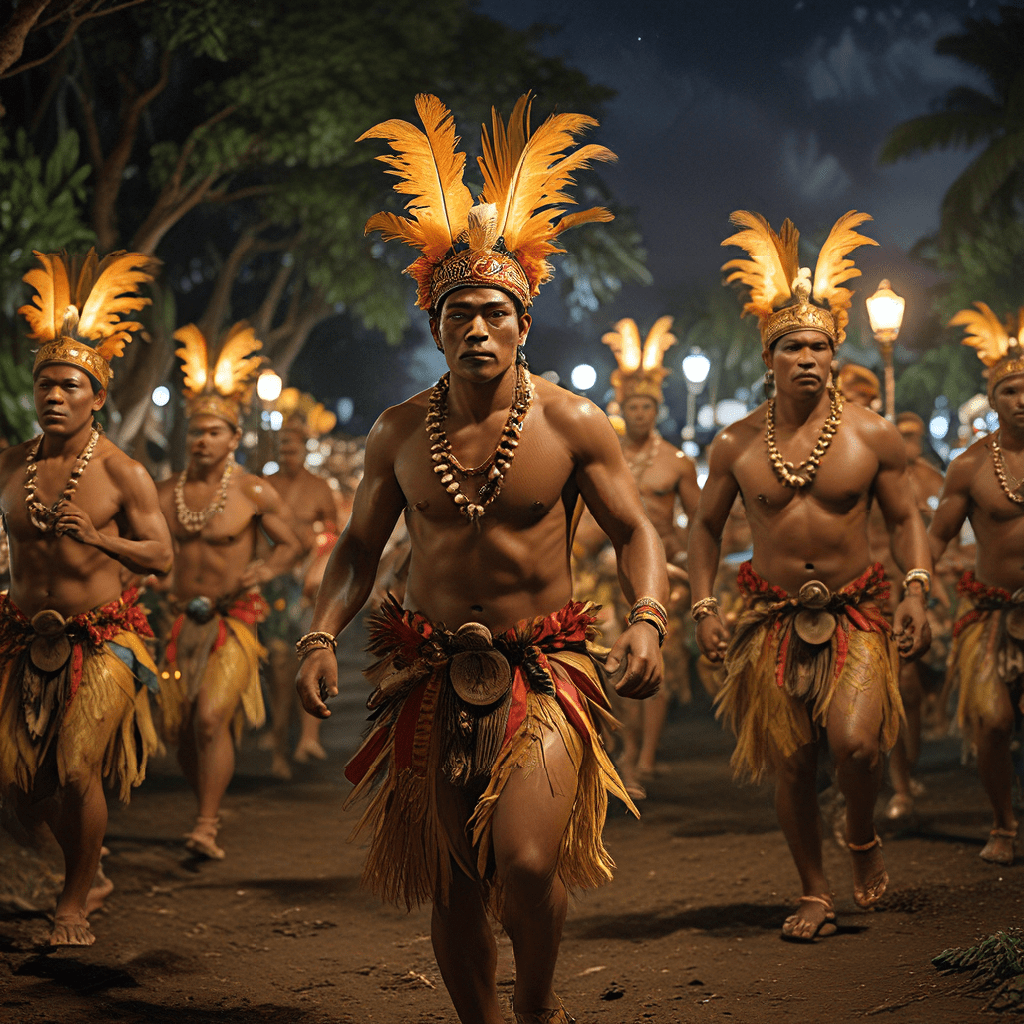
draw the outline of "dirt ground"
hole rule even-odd
[[[987,993],[971,992],[963,976],[943,976],[929,963],[934,954],[1021,923],[1024,867],[994,868],[977,858],[990,819],[976,774],[960,766],[957,740],[926,744],[921,775],[928,789],[913,826],[883,835],[892,888],[882,910],[864,914],[854,907],[847,856],[829,839],[825,853],[839,913],[840,934],[805,947],[780,942],[778,928],[799,894],[798,881],[772,810],[770,788],[734,787],[726,764],[731,747],[704,703],[674,712],[663,745],[666,772],[653,783],[639,823],[613,804],[605,837],[618,866],[616,881],[573,902],[557,971],[557,989],[580,1024],[729,1021],[733,1024],[814,1024],[876,1019],[897,1024],[951,1024],[994,1019]],[[357,814],[341,808],[348,789],[340,770],[359,733],[363,696],[353,657],[337,712],[323,732],[331,756],[327,763],[297,767],[294,780],[284,783],[269,776],[270,755],[248,740],[226,801],[221,839],[228,859],[201,863],[187,857],[179,839],[194,815],[193,801],[171,758],[159,759],[128,808],[112,807],[105,869],[117,886],[105,909],[92,917],[97,943],[89,949],[48,953],[40,947],[48,928],[43,914],[11,910],[0,914],[0,1021],[33,1024],[97,1021],[190,1024],[402,1024],[456,1021],[432,958],[427,908],[408,913],[382,906],[359,885],[363,850],[345,841]],[[511,997],[513,969],[509,942],[499,938],[499,985]],[[9,843],[0,849],[0,866],[18,863]]]

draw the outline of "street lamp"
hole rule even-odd
[[[275,371],[269,369],[262,371],[257,379],[256,386],[257,395],[263,402],[272,402],[277,400],[282,390],[282,379]]]
[[[688,395],[686,424],[682,433],[683,440],[693,440],[695,432],[694,425],[697,397],[701,392],[709,374],[711,366],[709,358],[700,351],[697,347],[693,347],[690,352],[682,361],[682,369],[687,385]]]
[[[893,363],[893,346],[899,333],[904,314],[905,300],[893,291],[888,280],[884,278],[875,293],[866,299],[866,304],[871,328],[883,358],[885,385],[885,417],[891,421],[895,421],[895,381]]]

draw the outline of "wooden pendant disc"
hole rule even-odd
[[[794,621],[794,627],[797,633],[807,644],[820,645],[830,640],[836,629],[837,621],[834,615],[827,611],[804,609],[796,614]]]

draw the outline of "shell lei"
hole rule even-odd
[[[839,426],[843,407],[842,395],[838,388],[833,388],[832,393],[830,413],[823,425],[816,444],[809,457],[796,466],[782,458],[775,441],[775,404],[774,400],[768,404],[765,437],[769,459],[778,478],[786,487],[801,488],[811,486],[823,458]]]
[[[43,439],[42,434],[27,457],[24,485],[26,506],[30,520],[37,529],[44,533],[54,531],[64,505],[72,500],[81,477],[94,454],[100,436],[100,428],[94,424],[86,445],[75,461],[67,483],[61,494],[52,506],[48,507],[37,499],[36,482],[39,454]]]
[[[443,375],[432,390],[426,420],[426,428],[431,444],[430,450],[434,471],[462,514],[472,523],[478,523],[485,510],[499,495],[519,444],[524,421],[531,405],[534,391],[529,372],[518,365],[514,398],[500,438],[494,452],[487,461],[475,468],[464,468],[455,456],[447,437],[444,425],[447,413],[447,397],[450,384],[450,374]],[[468,478],[486,473],[487,479],[479,489],[476,502],[471,501],[462,491],[456,473]]]

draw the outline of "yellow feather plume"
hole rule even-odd
[[[1002,323],[988,305],[981,301],[973,303],[977,310],[967,309],[959,311],[949,322],[950,326],[964,326],[966,338],[962,342],[976,349],[979,358],[987,367],[992,367],[1007,355],[1011,342],[1010,338]]]
[[[613,215],[605,208],[597,207],[567,216],[557,204],[575,204],[575,200],[565,190],[574,183],[573,172],[585,168],[594,160],[615,161],[617,156],[605,147],[591,144],[569,152],[579,134],[598,123],[593,118],[575,113],[552,114],[532,135],[530,129],[530,99],[527,93],[515,105],[507,129],[498,113],[492,110],[492,137],[483,129],[483,155],[478,161],[485,180],[482,200],[497,207],[497,233],[523,268],[535,294],[554,272],[545,257],[561,251],[550,241],[562,231],[585,222],[611,220]]]
[[[624,318],[615,324],[613,331],[605,333],[602,337],[602,342],[610,347],[616,358],[620,370],[625,374],[631,374],[640,369],[643,355],[638,327],[632,318]]]
[[[105,361],[122,355],[125,343],[131,340],[131,332],[141,330],[142,323],[120,318],[125,314],[137,311],[151,303],[151,299],[138,294],[139,285],[153,280],[153,272],[160,262],[154,258],[140,253],[115,252],[99,261],[94,248],[84,257],[69,257],[66,253],[52,254],[34,253],[42,265],[27,272],[22,279],[37,291],[32,303],[19,309],[32,330],[31,338],[46,343],[60,336],[62,327],[88,342]]]
[[[251,354],[262,348],[262,343],[255,336],[253,328],[243,319],[232,326],[222,343],[213,374],[214,387],[222,396],[230,397],[244,394],[252,383],[263,361],[263,357]]]
[[[774,308],[792,297],[791,286],[799,271],[798,231],[789,219],[784,222],[780,234],[776,234],[762,215],[748,211],[741,210],[731,213],[730,222],[744,229],[721,242],[723,246],[735,245],[745,250],[751,258],[730,260],[722,266],[722,271],[732,271],[726,279],[729,284],[736,280],[750,289],[749,299],[743,308],[743,313],[764,317],[770,314]]]
[[[420,93],[414,101],[425,132],[402,120],[388,120],[363,133],[357,141],[372,138],[385,139],[397,155],[382,155],[377,158],[391,167],[390,173],[401,179],[394,187],[396,191],[413,197],[406,205],[412,216],[412,220],[382,213],[370,218],[364,232],[382,231],[386,240],[398,238],[418,248],[431,260],[437,260],[449,250],[465,229],[469,210],[473,204],[470,191],[463,183],[465,154],[456,152],[458,143],[453,116],[446,106],[435,96]]]
[[[845,335],[845,327],[849,320],[848,311],[852,302],[852,291],[840,286],[845,282],[862,274],[846,256],[854,249],[863,245],[878,245],[876,241],[854,230],[862,223],[873,219],[870,215],[851,210],[838,219],[820,251],[816,265],[812,290],[812,296],[819,301],[827,303],[835,318],[839,342]]]
[[[674,318],[670,316],[663,316],[657,320],[650,330],[644,345],[642,367],[647,372],[662,368],[664,354],[678,339],[670,332]]]
[[[184,389],[187,396],[196,398],[205,390],[208,379],[208,352],[206,339],[195,324],[190,323],[176,330],[173,334],[173,338],[182,343],[182,347],[176,350],[175,354],[181,361],[184,374]]]

